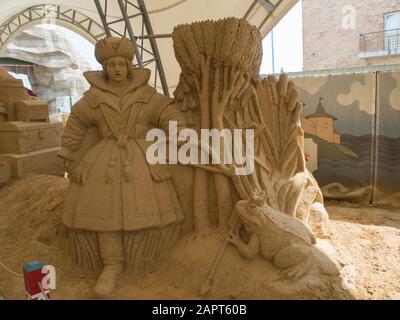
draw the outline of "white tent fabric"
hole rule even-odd
[[[155,34],[170,34],[176,25],[184,23],[190,23],[195,21],[211,19],[218,19],[226,17],[234,17],[243,18],[248,11],[247,19],[250,23],[258,27],[263,37],[267,35],[285,14],[296,4],[298,0],[207,0],[145,0],[145,2],[151,23]],[[70,0],[0,0],[0,24],[13,15],[31,6],[41,4],[54,4],[61,5],[66,8],[72,8],[90,17],[101,24],[94,1]],[[162,38],[157,40],[160,53],[169,88],[171,93],[174,89],[178,81],[179,71],[179,67],[174,57],[171,38]],[[108,8],[107,15],[112,18],[116,19],[121,18],[121,12],[116,0],[108,0]],[[140,34],[142,26],[139,19],[133,21],[133,29],[136,34]],[[127,14],[136,13],[132,11]]]

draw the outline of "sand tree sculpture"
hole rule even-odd
[[[244,20],[233,18],[227,18],[222,20],[199,22],[177,26],[173,33],[175,55],[182,70],[178,86],[174,94],[194,127],[198,129],[213,128],[220,130],[225,129],[254,129],[255,134],[254,145],[255,170],[251,175],[234,176],[231,170],[220,165],[220,173],[214,173],[218,218],[218,225],[226,225],[235,204],[235,193],[241,200],[249,200],[260,194],[265,194],[265,200],[267,204],[285,214],[297,217],[307,223],[311,211],[319,210],[321,215],[325,214],[323,206],[312,206],[316,203],[323,203],[321,192],[316,182],[305,167],[304,150],[304,133],[301,127],[300,118],[303,106],[298,98],[299,92],[285,74],[281,75],[278,81],[273,75],[261,80],[259,76],[262,54],[262,40],[258,30],[250,25]],[[211,226],[207,216],[209,176],[205,170],[197,168],[194,176],[193,193],[193,217],[195,230],[206,229]],[[246,143],[243,135],[243,150]]]

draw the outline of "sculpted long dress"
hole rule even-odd
[[[60,156],[72,161],[70,172],[72,177],[64,206],[63,221],[66,226],[71,229],[75,241],[74,250],[78,264],[95,267],[98,263],[98,253],[96,247],[96,232],[123,231],[128,264],[137,264],[139,250],[145,256],[160,254],[176,238],[179,231],[178,227],[183,218],[182,210],[170,175],[165,165],[149,165],[144,154],[150,142],[145,141],[146,132],[152,128],[167,129],[169,120],[178,121],[178,125],[183,125],[184,117],[170,99],[159,94],[147,84],[151,72],[146,69],[136,69],[128,85],[118,94],[105,81],[101,72],[86,72],[85,76],[91,86],[82,99],[73,106],[72,111],[63,134]],[[96,128],[97,137],[93,143],[88,142],[88,132]]]

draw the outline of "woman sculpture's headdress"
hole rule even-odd
[[[95,50],[95,56],[97,61],[101,64],[106,60],[113,57],[119,56],[127,59],[130,61],[132,61],[134,57],[134,47],[132,43],[129,39],[125,38],[113,37],[108,37],[101,40],[96,43]]]

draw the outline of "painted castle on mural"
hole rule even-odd
[[[315,112],[305,117],[301,117],[301,122],[303,129],[305,133],[319,137],[323,139],[328,142],[333,143],[340,144],[340,133],[337,132],[334,127],[334,123],[337,119],[336,117],[326,112],[323,103],[324,99],[320,97],[318,105]]]

